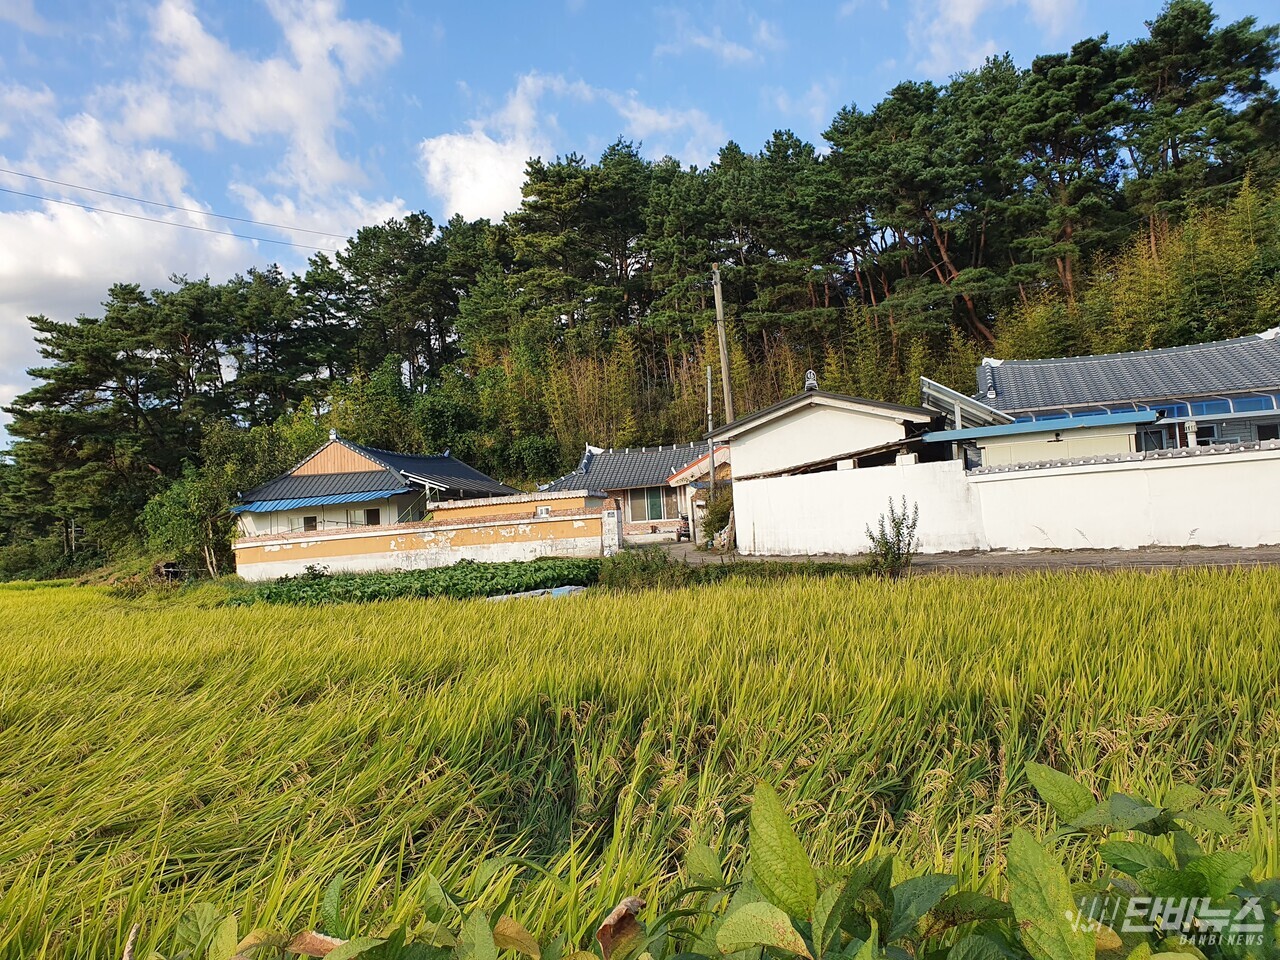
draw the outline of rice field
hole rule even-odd
[[[437,880],[462,896],[516,893],[511,912],[531,930],[585,944],[605,911],[629,893],[661,905],[691,841],[706,842],[733,865],[741,856],[749,797],[759,780],[775,785],[816,864],[844,864],[895,849],[910,870],[955,872],[963,889],[1003,889],[1003,846],[1015,825],[1043,835],[1053,827],[1023,773],[1029,759],[1069,771],[1100,795],[1115,788],[1158,799],[1175,784],[1195,784],[1233,815],[1261,876],[1280,874],[1276,771],[1280,737],[1280,570],[1253,569],[978,578],[920,577],[897,583],[836,578],[724,584],[669,592],[508,601],[407,600],[313,608],[220,606],[216,589],[170,599],[120,599],[99,588],[0,589],[0,956],[121,957],[131,925],[142,923],[139,956],[166,942],[186,906],[203,900],[240,913],[243,928],[297,929],[316,923],[325,886],[346,875],[348,910],[363,931],[420,922]],[[519,869],[498,856],[519,855],[544,866],[550,875]]]

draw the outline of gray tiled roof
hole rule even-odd
[[[503,496],[518,492],[445,453],[437,455],[413,455],[401,454],[340,440],[342,444],[383,465],[385,469],[331,474],[294,475],[291,471],[243,494],[241,499],[245,502],[331,496],[415,487],[409,477],[430,481],[446,488],[440,493],[445,499],[484,496]]]
[[[544,489],[552,492],[585,489],[611,491],[663,485],[672,474],[708,451],[703,442],[662,446],[603,450],[589,446],[576,470],[547,485]]]
[[[977,369],[977,399],[996,409],[1019,412],[1048,410],[1117,402],[1144,402],[1259,391],[1280,392],[1280,340],[1275,329],[1266,333],[1217,342],[1126,353],[1040,360],[986,361]]]

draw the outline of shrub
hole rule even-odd
[[[733,508],[733,495],[731,487],[718,487],[714,499],[708,506],[703,518],[702,531],[702,537],[704,541],[709,541],[729,524]]]
[[[888,512],[879,517],[877,530],[867,526],[866,533],[871,542],[870,556],[873,570],[880,575],[892,579],[898,579],[909,569],[919,544],[916,535],[918,520],[918,504],[913,503],[909,514],[905,496],[903,496],[900,507],[896,507],[891,497],[888,503]]]

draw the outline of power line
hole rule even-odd
[[[288,231],[310,234],[347,241],[348,236],[321,231],[233,216],[214,213],[197,208],[174,205],[165,202],[145,199],[11,170],[0,167],[0,174],[38,181],[71,189],[149,205],[157,206],[177,211],[193,213],[215,218]]]
[[[67,205],[94,212],[223,236],[249,241],[281,245],[320,252],[331,253],[337,252],[332,248],[325,248],[283,240],[263,237],[243,235],[228,231],[220,230],[119,211],[96,207],[71,200],[54,198],[1,187],[0,192],[46,202]]]

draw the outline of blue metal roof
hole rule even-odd
[[[395,495],[410,492],[412,488],[403,487],[394,489],[387,489],[321,496],[274,500],[260,500],[232,507],[231,513],[265,513],[309,507],[371,501],[385,499]]]
[[[1129,425],[1154,423],[1160,415],[1155,411],[1130,412],[1092,415],[1087,417],[1044,419],[1033,421],[1023,421],[992,426],[930,432],[923,435],[922,439],[927,442],[945,442],[1022,434],[1049,433],[1114,425]]]

